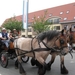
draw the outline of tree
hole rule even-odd
[[[47,19],[46,21],[47,11],[45,11],[44,15],[43,15],[39,18],[34,17],[34,22],[32,23],[32,27],[33,29],[37,34],[42,32],[50,30],[50,26],[51,24]]]
[[[2,26],[6,28],[7,29],[11,30],[12,31],[13,29],[17,29],[15,30],[19,31],[23,29],[22,26],[22,21],[17,21],[15,18],[15,17],[8,19]]]

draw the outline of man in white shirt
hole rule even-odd
[[[2,32],[0,34],[0,38],[4,44],[5,44],[8,49],[9,45],[9,35],[6,30],[6,28],[2,28]]]

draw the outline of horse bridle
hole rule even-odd
[[[64,47],[68,47],[66,46],[61,46],[64,44],[64,40],[59,37],[56,37],[58,38],[54,41],[54,45],[55,43],[59,38],[59,40],[61,47],[62,48],[59,48],[56,46],[58,49],[63,49]],[[64,35],[64,37],[65,37],[65,36]]]
[[[40,48],[40,42],[44,43],[43,44],[48,50],[56,52],[60,52],[63,56],[62,50],[64,50],[62,49],[68,46],[64,46],[60,48],[59,48],[56,46],[55,46],[52,48],[47,46],[45,42],[41,41],[38,39],[38,43]],[[59,39],[60,40],[58,36],[54,41],[54,42],[58,40]],[[62,40],[61,39],[61,41],[62,41]],[[64,42],[64,41],[63,40],[63,42]],[[64,53],[64,55],[65,55],[65,54]]]

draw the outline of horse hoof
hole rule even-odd
[[[52,69],[49,67],[45,70],[50,71]]]
[[[25,73],[20,72],[21,73],[19,74],[26,75],[26,71]]]
[[[61,71],[61,74],[68,74],[68,73],[67,69],[66,71]]]
[[[36,61],[33,57],[31,60],[31,64],[33,67],[36,63]]]
[[[61,67],[61,74],[68,74],[68,71],[64,65],[62,69]]]
[[[48,62],[46,70],[49,71],[51,70],[51,67],[49,63]]]
[[[42,69],[38,69],[38,75],[43,75],[47,72],[45,71],[41,68]]]
[[[22,75],[26,75],[26,73],[22,73]]]

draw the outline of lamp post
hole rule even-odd
[[[28,37],[28,8],[29,0],[23,0],[23,27],[25,30],[25,37]]]

